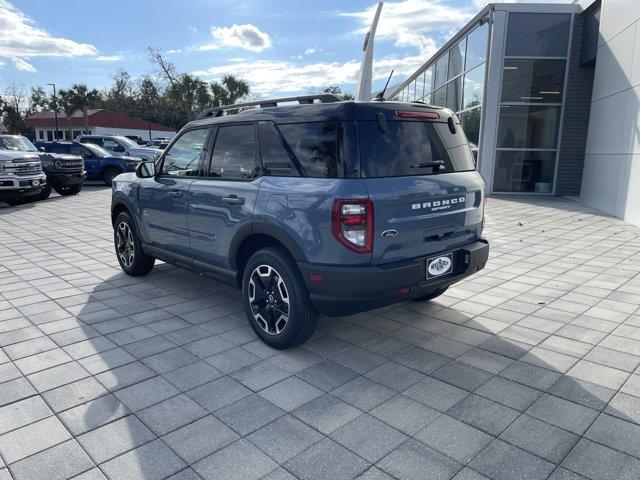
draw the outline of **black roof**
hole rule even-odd
[[[323,121],[356,120],[375,120],[378,113],[383,113],[387,119],[395,119],[395,111],[437,111],[441,117],[441,121],[446,121],[447,117],[453,114],[450,110],[420,103],[388,102],[373,102],[342,101],[341,102],[286,105],[281,106],[249,109],[237,113],[199,119],[189,122],[189,126],[262,121],[272,121],[278,124]]]

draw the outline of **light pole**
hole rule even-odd
[[[54,141],[57,141],[58,137],[58,109],[56,91],[56,87],[55,83],[49,83],[46,85],[52,86],[53,88],[54,113],[55,119],[55,124]]]

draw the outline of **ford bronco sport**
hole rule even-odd
[[[38,199],[44,186],[46,185],[46,177],[43,173],[40,160],[37,155],[28,153],[7,151],[0,149],[0,200],[5,202],[12,206]]]
[[[304,342],[312,335],[319,314],[348,315],[410,299],[429,300],[443,293],[448,286],[485,267],[490,246],[482,237],[484,206],[484,181],[475,169],[474,159],[459,121],[451,110],[414,103],[340,101],[333,95],[316,95],[235,105],[207,110],[182,129],[156,162],[142,162],[133,174],[122,174],[113,182],[112,217],[116,255],[123,271],[133,276],[148,274],[157,258],[239,286],[248,320],[258,336],[272,347],[284,348]],[[299,105],[277,105],[295,100]]]
[[[84,162],[82,157],[75,155],[69,155],[48,153],[38,149],[30,140],[23,136],[17,135],[0,135],[0,149],[26,152],[38,155],[42,164],[42,168],[47,177],[47,181],[40,194],[40,200],[47,199],[50,195],[52,187],[59,194],[63,196],[74,195],[78,194],[81,190],[85,179],[87,175],[84,169]]]

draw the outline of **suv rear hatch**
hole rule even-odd
[[[483,180],[475,170],[474,159],[457,117],[448,110],[416,105],[386,103],[375,112],[371,104],[364,108],[358,124],[361,169],[369,197],[373,201],[374,221],[372,264],[379,264],[448,252],[477,239],[481,232],[483,211]]]

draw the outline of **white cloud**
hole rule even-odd
[[[198,32],[198,29],[194,26],[188,26],[188,28],[191,32],[196,33]]]
[[[251,24],[245,24],[241,25],[235,24],[230,27],[211,27],[211,35],[223,45],[242,48],[251,51],[260,52],[266,49],[271,48],[272,44],[271,38],[267,33],[263,32],[257,27]]]
[[[17,58],[12,58],[12,62],[17,70],[26,72],[30,73],[34,73],[37,71],[35,67],[31,64],[24,60],[16,57]]]
[[[125,58],[121,55],[101,55],[97,57],[96,56],[96,60],[106,62],[111,62],[123,60]]]
[[[317,49],[315,48],[307,48],[304,53],[306,54],[304,55],[311,55],[315,53],[316,53]]]
[[[230,74],[240,77],[248,82],[253,92],[262,95],[267,95],[277,93],[297,93],[306,92],[315,87],[317,88],[333,84],[348,84],[355,85],[361,61],[353,59],[345,62],[320,62],[301,65],[287,61],[237,61],[199,71],[193,73],[209,81],[216,80],[224,74]],[[374,62],[373,75],[375,80],[387,78],[391,70],[395,70],[394,78],[412,73],[428,58],[421,54],[414,56],[407,56],[389,55]]]
[[[449,5],[441,0],[401,0],[403,1],[385,3],[376,32],[376,40],[392,40],[397,47],[414,47],[421,51],[430,50],[435,43],[433,37],[443,35],[462,26],[472,18],[477,12],[477,8],[457,7]],[[359,20],[360,25],[354,33],[364,36],[369,30],[377,5],[373,5],[368,8],[360,11],[350,12],[343,12],[342,15],[355,18]]]
[[[0,57],[16,59],[40,56],[63,56],[68,57],[90,55],[95,55],[99,52],[93,45],[74,41],[69,39],[53,36],[44,30],[34,26],[33,20],[6,0],[0,0]]]

